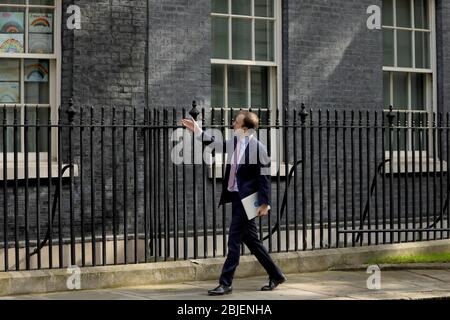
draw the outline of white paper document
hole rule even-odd
[[[250,195],[243,199],[242,198],[242,203],[246,213],[249,220],[251,220],[257,217],[257,213],[258,209],[260,206],[258,202],[258,192],[257,192]]]

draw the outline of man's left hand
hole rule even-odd
[[[267,204],[265,204],[260,206],[257,212],[257,216],[262,217],[267,216],[269,214],[270,206]]]

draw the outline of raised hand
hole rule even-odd
[[[200,127],[196,121],[192,119],[182,119],[181,121],[182,125],[188,129],[189,130],[195,133],[198,133],[202,131]]]

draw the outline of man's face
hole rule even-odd
[[[248,130],[245,126],[244,128],[244,115],[240,114],[235,119],[233,123],[233,126],[235,134],[239,136],[244,135],[247,131]]]

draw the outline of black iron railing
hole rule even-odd
[[[231,215],[229,205],[217,207],[225,169],[223,153],[219,150],[210,150],[180,126],[180,119],[190,116],[199,120],[206,133],[209,129],[216,138],[231,136],[230,124],[239,109],[198,109],[195,105],[191,110],[146,108],[141,110],[129,107],[70,107],[68,112],[57,111],[58,120],[53,119],[49,112],[34,106],[0,106],[0,271],[21,270],[135,263],[226,256],[226,234]],[[271,159],[272,191],[272,209],[269,217],[258,220],[260,236],[272,252],[308,250],[449,238],[450,224],[449,196],[450,184],[448,173],[450,121],[448,114],[422,113],[415,115],[391,111],[337,111],[307,110],[303,105],[299,108],[281,109],[271,113],[261,109],[252,109],[261,117],[261,126],[255,134],[267,147]]]

